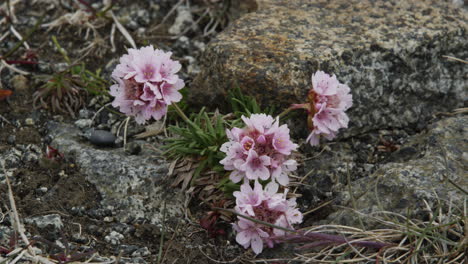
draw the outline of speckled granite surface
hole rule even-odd
[[[236,84],[249,94],[254,95],[264,104],[287,105],[302,102],[310,85],[310,75],[318,69],[337,74],[338,79],[351,87],[355,102],[350,112],[351,124],[345,135],[362,133],[369,130],[390,127],[423,127],[433,113],[461,107],[467,102],[468,78],[468,65],[451,61],[441,56],[448,55],[464,59],[468,59],[467,12],[462,8],[456,8],[439,0],[427,1],[413,0],[391,1],[340,0],[330,1],[319,0],[315,1],[303,0],[292,1],[270,0],[260,0],[258,11],[243,16],[211,42],[202,59],[202,71],[193,82],[190,98],[195,103],[222,106],[227,89]]]
[[[415,150],[414,155],[408,156],[404,159],[385,164],[371,175],[353,182],[350,189],[351,193],[347,191],[341,192],[336,199],[338,205],[353,208],[365,214],[375,214],[380,211],[388,211],[414,217],[420,219],[426,216],[428,207],[434,210],[439,207],[446,209],[450,207],[462,209],[466,200],[466,195],[457,188],[468,188],[468,178],[466,173],[468,169],[468,145],[466,141],[468,134],[468,116],[464,115],[443,119],[429,126],[427,132],[415,135],[401,148],[401,152],[409,147]],[[330,215],[323,223],[334,223],[355,226],[359,226],[359,217],[353,211],[340,207],[339,211]],[[361,220],[370,227],[382,227],[377,223],[370,218],[363,217]],[[401,157],[406,156],[401,153],[396,152],[394,157]],[[355,207],[351,199],[351,194],[355,200]]]

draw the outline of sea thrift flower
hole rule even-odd
[[[238,213],[269,223],[289,229],[293,229],[292,225],[297,224],[302,222],[302,215],[296,207],[295,199],[286,199],[287,189],[283,194],[277,193],[278,189],[278,184],[271,182],[264,189],[258,181],[254,181],[254,189],[252,189],[248,182],[244,183],[241,187],[241,191],[233,192],[236,199],[236,205],[235,209]],[[236,241],[245,248],[251,247],[253,251],[257,254],[261,253],[265,245],[272,248],[276,242],[274,237],[284,235],[285,231],[255,223],[239,216],[237,223],[233,224],[233,228],[237,232]]]
[[[331,76],[321,71],[319,71],[312,75],[312,84],[313,88],[308,93],[309,104],[293,105],[293,108],[304,108],[309,112],[308,123],[311,132],[306,140],[313,146],[319,145],[320,136],[329,140],[334,139],[340,128],[347,128],[349,119],[345,112],[347,110],[352,106],[352,96],[350,93],[350,88],[346,85],[341,83],[337,80],[335,75]]]
[[[118,82],[110,87],[110,94],[115,97],[112,105],[119,108],[122,113],[130,116],[134,116],[137,123],[142,124],[152,118],[159,121],[167,112],[167,106],[182,99],[182,95],[178,91],[184,87],[184,82],[180,79],[176,73],[180,70],[181,66],[179,62],[169,59],[172,53],[153,48],[153,46],[148,46],[138,49],[129,49],[128,54],[124,55],[120,58],[120,62],[113,71],[112,78]]]
[[[288,125],[279,126],[279,120],[264,114],[254,114],[249,118],[242,116],[242,119],[247,126],[243,128],[235,128],[226,131],[229,141],[223,144],[220,150],[226,154],[226,157],[219,163],[223,164],[225,169],[231,171],[230,179],[235,183],[239,182],[243,179],[248,180],[255,180],[259,179],[264,180],[273,179],[271,180],[285,186],[290,182],[287,173],[295,170],[295,161],[288,158],[292,151],[297,150],[297,145],[290,140]]]

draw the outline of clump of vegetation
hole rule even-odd
[[[174,160],[171,166],[171,170],[169,174],[176,177],[173,184],[175,186],[182,184],[182,188],[185,189],[190,186],[196,189],[205,190],[199,192],[199,198],[207,202],[212,202],[222,200],[225,193],[230,194],[234,191],[239,189],[239,184],[235,184],[229,181],[229,173],[225,172],[224,168],[219,162],[224,158],[225,154],[219,150],[221,145],[228,141],[225,130],[239,125],[243,122],[241,117],[259,113],[272,113],[274,108],[262,109],[254,97],[248,96],[243,94],[238,87],[229,91],[228,99],[233,113],[226,114],[222,114],[217,111],[209,113],[203,108],[197,113],[186,117],[185,123],[172,125],[167,129],[175,136],[166,140],[165,152],[168,157]],[[183,114],[177,105],[173,105],[176,111]],[[225,192],[216,191],[221,190]]]
[[[33,95],[33,104],[34,108],[42,107],[46,109],[50,109],[55,113],[57,112],[70,115],[74,118],[76,113],[84,104],[86,95],[90,94],[97,95],[108,94],[107,89],[109,85],[108,81],[101,77],[101,73],[100,68],[95,72],[88,70],[85,63],[72,63],[66,52],[59,44],[54,35],[52,40],[57,48],[64,58],[68,66],[65,70],[57,72],[52,75],[41,76],[40,79],[45,82]]]

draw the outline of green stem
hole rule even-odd
[[[110,5],[103,10],[100,11],[95,14],[99,17],[104,17],[107,11],[111,10],[113,8],[114,4],[112,2]]]
[[[179,116],[188,124],[192,126],[194,128],[198,130],[200,129],[197,125],[190,120],[179,107],[176,103],[173,103],[172,105],[176,111]]]
[[[55,36],[52,36],[52,40],[59,52],[64,58],[68,64],[69,65],[71,65],[71,61],[69,57],[68,57],[66,52],[61,46],[58,42]]]
[[[293,110],[295,110],[291,107],[288,108],[279,114],[278,116],[280,119],[286,115]]]
[[[158,256],[158,263],[161,263],[162,254],[163,250],[164,241],[165,227],[166,209],[166,202],[164,202],[163,207],[163,218],[160,242]]]
[[[19,42],[3,56],[0,57],[0,59],[5,59],[9,56],[13,54],[25,41],[31,37],[32,33],[34,33],[42,23],[43,20],[45,16],[45,14],[39,18],[39,19],[30,31],[24,36],[20,42]]]

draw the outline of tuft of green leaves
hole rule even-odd
[[[192,181],[206,170],[218,171],[221,174],[229,175],[224,170],[223,166],[219,163],[226,155],[220,151],[220,147],[229,140],[226,135],[226,128],[237,127],[243,126],[242,116],[248,117],[252,114],[262,113],[271,114],[274,108],[268,108],[263,111],[253,96],[244,96],[239,88],[235,88],[229,92],[228,99],[231,106],[233,115],[223,115],[216,111],[216,112],[207,113],[203,107],[199,113],[190,115],[188,122],[171,126],[168,129],[175,137],[167,139],[164,147],[166,156],[172,159],[182,159],[189,158],[198,160],[199,164],[195,169]],[[218,187],[228,194],[239,189],[238,184],[232,184],[227,176],[221,182],[217,183]],[[182,101],[182,107],[186,105]]]
[[[166,140],[167,144],[163,147],[166,149],[165,154],[170,158],[176,159],[177,158],[194,157],[200,161],[199,165],[194,173],[195,178],[205,169],[209,168],[210,170],[222,171],[223,167],[219,163],[220,160],[224,158],[222,153],[219,150],[220,146],[228,140],[225,131],[225,122],[219,113],[207,113],[203,107],[198,114],[191,114],[190,119],[194,125],[174,125],[169,127],[168,130],[177,136]]]
[[[94,72],[87,69],[85,63],[73,64],[68,56],[66,51],[61,47],[55,36],[52,36],[52,40],[57,49],[69,66],[64,70],[50,75],[40,76],[39,78],[46,82],[33,94],[33,104],[35,108],[40,106],[46,109],[50,108],[54,112],[59,112],[69,114],[74,118],[74,113],[78,111],[84,104],[83,98],[86,94],[101,95],[108,94],[109,82],[101,77],[101,70],[99,69]]]
[[[236,117],[240,119],[242,115],[249,117],[252,114],[256,114],[263,113],[267,114],[272,115],[274,111],[274,107],[269,107],[261,109],[256,99],[252,96],[244,95],[238,86],[228,91],[228,100],[230,104],[233,113]]]

